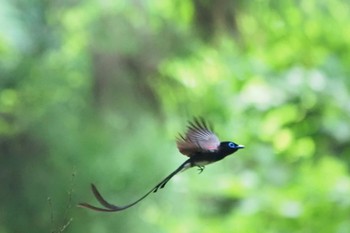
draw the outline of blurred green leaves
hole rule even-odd
[[[223,0],[212,2],[190,1],[58,1],[0,1],[0,159],[0,175],[1,191],[0,232],[47,232],[53,229],[61,229],[67,223],[63,218],[74,219],[64,231],[85,232],[178,232],[347,232],[349,228],[350,206],[349,153],[350,119],[349,94],[350,28],[345,26],[350,20],[348,3],[344,1],[231,1]],[[178,175],[164,190],[152,196],[139,206],[117,215],[103,215],[75,208],[75,202],[92,199],[88,183],[96,183],[106,197],[117,204],[127,203],[140,195],[184,160],[176,150],[174,141],[177,133],[185,130],[186,120],[199,115],[204,116],[215,125],[215,129],[221,140],[230,140],[246,145],[245,149],[217,164],[209,166],[199,177],[194,170]],[[66,202],[71,192],[69,182],[71,174],[76,172],[76,182],[72,193],[71,208],[67,208]],[[52,210],[48,206],[47,197],[52,198]],[[53,213],[57,222],[52,223],[49,216]]]

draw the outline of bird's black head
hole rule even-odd
[[[220,152],[226,155],[227,155],[231,154],[235,152],[239,149],[243,149],[244,147],[243,145],[239,145],[233,142],[227,141],[223,142],[221,142],[220,145]]]

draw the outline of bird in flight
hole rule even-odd
[[[94,195],[97,200],[103,207],[98,207],[85,203],[78,203],[79,207],[87,208],[92,210],[104,212],[118,212],[129,208],[135,205],[152,193],[156,192],[164,187],[170,179],[178,173],[193,167],[199,167],[200,173],[204,170],[204,166],[221,160],[227,156],[234,153],[239,149],[245,148],[243,145],[239,145],[231,141],[226,141],[220,142],[218,138],[213,131],[212,127],[202,118],[194,118],[194,120],[188,123],[187,131],[184,136],[180,134],[177,140],[177,147],[180,152],[189,158],[174,171],[149,191],[143,196],[134,202],[124,206],[118,206],[110,203],[104,199],[94,184],[91,184],[91,188]]]

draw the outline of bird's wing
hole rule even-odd
[[[196,118],[191,122],[189,122],[188,128],[185,136],[180,135],[180,136],[177,140],[177,146],[180,152],[185,155],[190,157],[191,156],[198,152],[212,151],[216,151],[221,143],[218,138],[206,122],[201,118]]]

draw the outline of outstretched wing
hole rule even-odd
[[[185,136],[180,135],[177,141],[177,146],[180,152],[185,155],[190,157],[198,152],[213,151],[217,150],[220,144],[218,137],[213,132],[210,126],[201,118],[194,118],[193,122],[189,122],[188,128]]]

